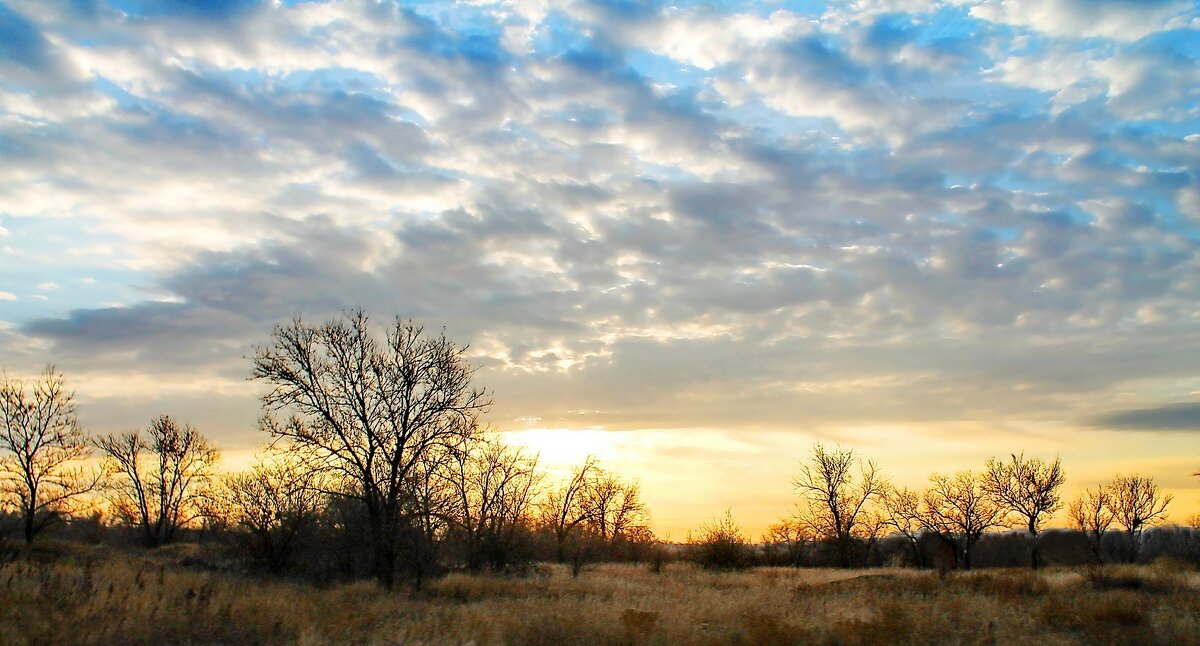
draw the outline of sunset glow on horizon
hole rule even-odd
[[[222,448],[228,468],[245,468],[269,438],[257,428],[265,384],[250,380],[252,356],[286,320],[321,323],[360,306],[380,328],[401,315],[459,342],[493,402],[482,422],[538,458],[550,484],[591,456],[620,477],[639,482],[657,535],[676,541],[729,509],[753,539],[795,507],[794,477],[815,443],[853,449],[898,485],[924,487],[930,474],[982,468],[986,458],[1017,453],[1064,462],[1067,500],[1121,472],[1147,474],[1175,496],[1167,518],[1184,524],[1200,507],[1200,302],[1200,5],[1194,0],[987,0],[699,2],[527,0],[463,3],[358,0],[80,1],[0,0],[0,371],[29,376],[54,363],[77,392],[82,424],[93,434],[140,428],[162,413],[192,424]]]

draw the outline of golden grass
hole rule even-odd
[[[737,572],[708,572],[684,563],[671,564],[657,575],[638,565],[602,565],[573,578],[565,567],[545,566],[539,574],[525,578],[453,574],[431,584],[418,598],[409,591],[388,594],[369,582],[325,588],[196,571],[173,564],[187,549],[145,555],[101,552],[42,562],[25,559],[0,565],[0,644],[300,643],[491,644],[851,644],[1100,643],[1177,644],[1200,643],[1200,576],[1174,567],[1113,567],[1102,572],[1053,570],[1036,573],[1020,570],[953,573],[942,581],[934,573],[910,570],[856,570],[762,568]]]

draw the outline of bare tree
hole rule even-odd
[[[269,460],[257,462],[249,471],[227,476],[223,495],[227,504],[226,519],[238,529],[243,542],[250,552],[273,573],[283,572],[291,563],[305,533],[314,527],[321,512],[324,500],[319,472],[307,468],[303,462],[285,452]]]
[[[926,567],[919,543],[920,532],[926,528],[925,517],[922,508],[923,493],[906,488],[888,487],[882,497],[883,508],[884,512],[883,517],[887,525],[893,528],[907,539],[915,564],[918,568]]]
[[[1152,477],[1134,474],[1129,476],[1117,475],[1108,486],[1111,508],[1116,521],[1124,527],[1130,542],[1130,558],[1131,562],[1136,560],[1145,527],[1165,520],[1165,509],[1173,499],[1172,494],[1160,492]]]
[[[767,549],[771,564],[781,564],[798,567],[803,564],[804,549],[811,539],[806,526],[792,518],[784,518],[769,526],[761,538],[762,543]]]
[[[496,436],[478,442],[468,443],[457,453],[449,476],[454,495],[453,523],[463,543],[468,567],[476,571],[486,564],[497,570],[507,567],[517,555],[520,532],[527,524],[529,512],[540,479],[536,456],[528,456],[520,449],[507,446]]]
[[[1062,507],[1060,490],[1066,478],[1059,457],[1049,464],[1037,458],[1027,458],[1022,454],[1010,454],[1010,460],[1001,462],[991,457],[987,462],[983,478],[983,489],[993,500],[1024,520],[1025,525],[1032,538],[1031,567],[1035,569],[1040,566],[1039,534],[1043,521]]]
[[[637,534],[647,527],[647,511],[640,494],[640,485],[636,482],[628,482],[603,469],[598,468],[593,470],[592,477],[586,480],[581,502],[586,521],[600,539],[611,548],[621,540]]]
[[[965,569],[971,569],[973,548],[986,530],[1006,525],[1006,510],[986,495],[980,478],[969,470],[959,472],[953,477],[937,474],[931,476],[931,486],[926,490],[924,498],[924,510],[926,526],[944,538],[954,542],[957,552]]]
[[[99,474],[89,474],[81,463],[90,454],[90,445],[78,421],[73,392],[66,389],[63,375],[52,366],[47,366],[41,376],[28,383],[4,375],[0,380],[0,493],[15,504],[22,518],[25,542],[31,544],[37,534],[56,521],[71,513],[79,498],[95,488]]]
[[[477,417],[491,405],[488,392],[471,386],[474,370],[464,358],[466,350],[440,335],[430,336],[412,322],[397,318],[381,342],[370,331],[366,314],[358,309],[319,326],[310,326],[298,318],[273,330],[271,345],[257,349],[252,376],[273,388],[261,398],[267,411],[262,425],[274,435],[310,449],[327,468],[349,484],[336,492],[359,501],[366,509],[375,577],[389,590],[394,584],[402,528],[415,524],[431,525],[432,518],[411,518],[411,514],[424,514],[426,505],[410,505],[409,496],[422,464],[428,464],[430,453],[460,444],[464,436],[475,432]],[[285,422],[275,419],[275,413],[291,414]]]
[[[555,537],[556,543],[556,557],[559,562],[565,562],[567,555],[567,543],[573,532],[581,525],[588,521],[590,511],[584,503],[587,487],[595,472],[599,469],[598,462],[594,456],[588,456],[582,465],[576,468],[570,479],[557,488],[548,491],[539,505],[539,519],[542,525],[549,528]]]
[[[137,430],[97,438],[96,445],[104,453],[107,479],[105,486],[117,515],[131,525],[139,528],[145,545],[151,547],[174,541],[180,529],[203,515],[205,511],[205,490],[215,476],[220,453],[190,425],[181,426],[170,417],[164,415],[152,421],[145,436]]]
[[[867,528],[865,508],[868,503],[880,497],[886,487],[886,482],[873,462],[857,459],[852,449],[827,449],[817,442],[813,448],[811,462],[802,466],[800,473],[792,482],[803,501],[797,516],[819,535],[833,541],[836,545],[839,561],[842,566],[850,566],[851,547],[855,538],[861,537]]]
[[[1114,519],[1111,504],[1111,497],[1107,485],[1102,485],[1094,489],[1086,489],[1081,496],[1072,502],[1068,508],[1068,515],[1073,526],[1083,532],[1088,541],[1089,546],[1097,563],[1103,563],[1102,542],[1105,533],[1111,525]]]

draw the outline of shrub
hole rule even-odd
[[[696,562],[706,569],[738,569],[751,566],[748,541],[741,529],[732,516],[731,511],[727,510],[722,518],[702,527],[699,531],[699,537],[689,540]]]

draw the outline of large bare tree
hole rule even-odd
[[[840,564],[848,567],[851,563],[851,547],[855,538],[870,538],[868,529],[872,526],[866,509],[867,505],[882,496],[888,485],[874,462],[858,459],[852,449],[827,449],[818,443],[813,446],[811,461],[802,465],[799,475],[793,479],[793,484],[801,498],[798,517],[817,534],[835,543]]]
[[[1059,458],[1049,463],[1037,458],[1027,458],[1022,454],[1010,454],[1010,460],[1002,461],[991,458],[987,461],[983,477],[983,489],[992,499],[1013,514],[1021,518],[1032,538],[1031,567],[1035,569],[1040,566],[1039,534],[1043,521],[1062,507],[1060,490],[1066,478]]]
[[[0,378],[0,492],[16,506],[22,518],[25,542],[30,543],[46,527],[72,512],[80,497],[94,489],[99,475],[89,473],[81,462],[89,455],[90,445],[78,421],[73,392],[66,388],[63,375],[52,366],[47,366],[39,377],[28,382],[5,375]]]
[[[931,485],[924,493],[924,510],[926,526],[955,544],[958,557],[966,570],[971,569],[973,549],[984,533],[991,528],[1001,527],[1007,524],[1007,510],[985,493],[981,478],[970,470],[958,472],[954,477],[934,473],[930,479]]]
[[[180,529],[204,515],[207,510],[206,500],[207,488],[215,477],[220,454],[197,430],[189,425],[181,425],[172,418],[164,415],[152,421],[144,436],[140,430],[102,436],[96,440],[96,445],[105,454],[106,488],[111,503],[118,516],[139,530],[146,547],[153,547],[175,541]]]
[[[474,432],[478,416],[491,405],[487,391],[472,386],[473,369],[465,359],[466,346],[457,346],[442,334],[430,335],[413,322],[397,318],[381,339],[371,332],[366,313],[358,309],[320,325],[309,325],[298,318],[274,329],[269,346],[257,348],[252,376],[272,387],[261,399],[266,412],[262,425],[276,437],[312,450],[322,465],[346,484],[335,492],[359,501],[366,509],[376,578],[388,589],[393,588],[400,547],[400,531],[413,523],[422,506],[408,504],[414,476],[431,452],[457,445],[465,434]]]

